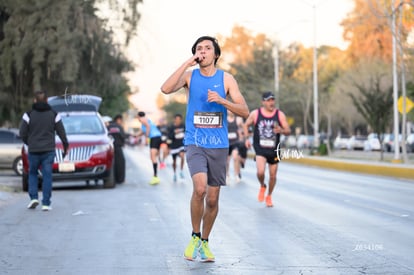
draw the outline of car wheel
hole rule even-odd
[[[22,190],[25,192],[29,191],[28,190],[28,174],[24,173],[22,175]]]
[[[111,170],[110,168],[109,175],[105,178],[103,180],[103,187],[106,188],[113,188],[117,185],[116,184],[114,176],[114,168],[112,164]]]
[[[13,163],[13,170],[14,170],[16,174],[21,176],[23,173],[23,162],[21,157],[19,157],[15,159]]]

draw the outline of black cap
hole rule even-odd
[[[139,118],[140,117],[144,117],[145,116],[145,112],[141,111],[139,112],[138,113]]]
[[[262,100],[266,101],[271,99],[275,99],[275,97],[273,93],[271,92],[265,92],[264,94],[263,92],[262,99]]]

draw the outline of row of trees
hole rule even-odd
[[[97,16],[99,5],[112,10],[112,14],[117,14],[125,33],[126,44],[133,35],[140,18],[137,5],[143,0],[128,0],[124,1],[102,0],[0,0],[0,125],[6,124],[13,126],[17,124],[23,112],[32,105],[33,91],[40,89],[48,91],[49,95],[60,95],[67,91],[73,94],[87,93],[103,97],[102,111],[106,114],[112,115],[125,110],[129,108],[128,96],[130,89],[123,73],[132,69],[131,64],[124,55],[120,46],[115,42],[114,33],[105,20]]]
[[[320,129],[334,136],[339,132],[351,134],[365,133],[369,131],[378,132],[392,132],[392,36],[390,24],[390,11],[395,10],[398,21],[398,47],[401,53],[397,64],[404,64],[406,69],[407,93],[409,98],[414,99],[413,79],[414,59],[414,8],[414,2],[400,2],[392,9],[391,1],[363,0],[354,0],[355,4],[353,11],[342,21],[344,39],[348,42],[348,48],[344,50],[329,46],[320,46],[317,50],[318,54],[319,120]],[[274,42],[264,34],[254,34],[242,26],[235,26],[230,37],[218,37],[222,44],[222,57],[219,64],[222,68],[229,70],[234,74],[251,110],[261,105],[260,93],[267,90],[271,91],[275,90]],[[279,94],[279,105],[291,119],[293,128],[299,128],[303,134],[313,134],[313,48],[308,48],[299,43],[294,43],[285,48],[278,46],[280,87]],[[171,111],[178,106],[174,100],[165,106],[165,110]],[[414,115],[412,111],[409,115],[411,121],[414,121]]]

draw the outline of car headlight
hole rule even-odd
[[[96,145],[94,150],[93,153],[94,154],[105,152],[106,152],[111,149],[111,145],[109,144],[104,144],[100,145]]]

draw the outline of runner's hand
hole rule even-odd
[[[248,139],[246,139],[245,144],[246,148],[248,148],[248,150],[251,146],[250,140]]]

